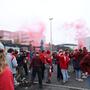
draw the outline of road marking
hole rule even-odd
[[[43,85],[48,86],[55,87],[59,87],[72,89],[79,90],[90,90],[90,89],[81,88],[77,87],[70,86],[60,85],[51,84],[43,83]],[[33,82],[37,84],[39,82]]]

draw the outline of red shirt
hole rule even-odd
[[[14,90],[14,83],[13,76],[9,67],[6,67],[3,72],[4,73],[0,74],[0,90]]]

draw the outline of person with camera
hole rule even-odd
[[[18,83],[15,77],[17,72],[16,69],[18,65],[17,62],[16,57],[13,55],[14,51],[12,48],[9,48],[6,55],[6,60],[8,64],[8,65],[10,68],[13,74],[14,78],[14,82],[15,86],[19,85],[19,81]]]

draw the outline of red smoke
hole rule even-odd
[[[86,25],[85,21],[81,20],[79,20],[74,23],[74,27],[76,31],[77,34],[76,37],[78,41],[78,47],[81,48],[85,46],[85,39],[87,35],[86,30]]]
[[[23,31],[23,32],[27,32],[29,37],[30,41],[33,41],[32,45],[33,44],[35,46],[39,46],[41,41],[41,40],[45,38],[44,31],[45,33],[45,24],[41,22],[37,23],[34,24],[29,26],[30,25],[26,26],[25,26],[21,28]],[[22,35],[22,37],[23,37],[23,36]]]
[[[84,43],[86,36],[87,38],[88,33],[88,29],[86,25],[86,22],[83,20],[77,20],[77,21],[70,23],[65,23],[64,25],[64,29],[69,30],[69,29],[76,30],[76,38],[78,42],[78,47],[81,48],[86,44]]]

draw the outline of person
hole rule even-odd
[[[88,51],[86,47],[83,47],[82,51],[83,55],[83,57],[82,58],[86,56],[88,53]],[[87,73],[84,73],[82,70],[82,78],[85,78],[83,79],[87,78]]]
[[[22,65],[25,73],[25,76],[28,76],[28,65],[27,67],[28,63],[28,60],[26,51],[20,51],[20,54],[17,61],[18,61],[19,64],[22,68]]]
[[[14,90],[14,82],[12,73],[5,59],[4,50],[3,52],[4,48],[2,50],[1,48],[2,48],[0,44],[0,89],[1,90]]]
[[[24,60],[23,52],[21,50],[17,57],[18,70],[18,72],[21,78],[23,78],[24,74],[23,76],[23,58]]]
[[[25,76],[28,76],[28,65],[27,67],[28,63],[28,59],[26,53],[26,51],[24,51],[23,54],[22,58],[23,56],[23,67],[25,72]]]
[[[47,52],[46,57],[45,63],[46,75],[46,83],[51,83],[52,70],[53,69],[52,60],[51,53],[48,49],[47,51],[46,54]]]
[[[30,52],[28,51],[26,52],[26,56],[27,64],[28,72],[30,72],[29,68],[30,64]]]
[[[64,84],[68,81],[69,77],[68,72],[68,66],[70,59],[68,55],[65,55],[67,54],[63,51],[61,55],[60,56],[60,66],[63,78],[63,84]]]
[[[6,56],[6,60],[13,74],[14,78],[14,83],[16,86],[19,85],[19,82],[16,81],[15,76],[17,72],[16,69],[18,65],[17,62],[16,57],[13,55],[14,51],[12,48],[9,48],[7,52],[8,52]]]
[[[44,73],[45,75],[45,64],[46,56],[46,52],[44,50],[40,52],[40,58],[42,61],[42,65],[43,63],[42,68],[42,79],[46,78],[45,77]]]
[[[36,73],[38,75],[39,87],[40,88],[42,88],[42,62],[40,58],[39,52],[36,52],[34,58],[33,56],[30,66],[30,70],[32,67],[32,74],[31,79],[31,83],[32,85],[36,76]]]
[[[63,51],[62,52],[61,48],[56,56],[57,69],[57,79],[59,82],[61,78],[62,81],[63,77],[61,72],[60,61],[60,56]]]
[[[76,74],[76,80],[82,82],[83,80],[81,77],[81,70],[80,63],[82,59],[83,56],[82,51],[81,49],[78,50],[77,48],[74,52],[74,56],[72,57],[74,57],[73,62],[74,69]]]
[[[90,53],[89,51],[87,55],[85,55],[85,56],[80,63],[81,68],[85,74],[86,73],[87,73],[87,77],[88,76],[86,80],[86,84],[89,89],[90,89]]]

